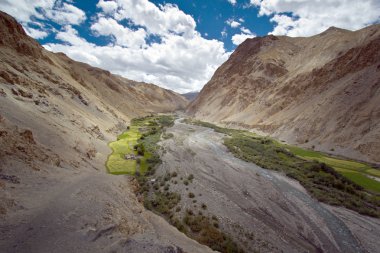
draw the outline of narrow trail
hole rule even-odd
[[[299,183],[276,172],[263,169],[251,163],[248,163],[234,157],[223,144],[223,135],[215,132],[211,129],[197,126],[189,125],[177,120],[174,126],[167,131],[174,134],[174,139],[163,141],[162,144],[167,151],[163,157],[163,164],[160,171],[173,170],[173,168],[185,175],[193,174],[195,179],[194,183],[189,190],[200,196],[198,201],[206,203],[210,212],[216,214],[221,219],[223,228],[239,240],[246,241],[254,248],[259,247],[260,251],[267,252],[275,251],[296,252],[310,251],[315,252],[365,252],[361,245],[345,224],[324,205],[313,199],[309,195]],[[244,238],[246,233],[254,233],[254,240]],[[174,187],[175,190],[186,194],[184,187]],[[191,203],[185,203],[184,206],[191,206]]]

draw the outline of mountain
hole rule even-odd
[[[189,93],[180,94],[187,99],[187,100],[192,101],[198,96],[199,92],[187,92]]]
[[[168,112],[183,108],[188,104],[187,100],[177,93],[149,84],[131,81],[104,70],[71,60],[65,54],[48,52],[33,39],[27,36],[22,27],[15,19],[0,11],[0,216],[0,252],[192,252],[211,252],[210,249],[188,238],[170,225],[162,218],[146,210],[133,193],[138,185],[130,176],[114,176],[106,173],[105,164],[107,157],[111,152],[108,142],[115,140],[120,133],[126,129],[131,118],[157,112]]]
[[[380,25],[373,25],[357,31],[350,31],[332,27],[320,34],[310,37],[267,36],[248,39],[240,45],[225,63],[217,69],[211,80],[207,83],[198,96],[187,108],[188,113],[199,119],[226,125],[256,130],[293,144],[372,162],[380,162]]]

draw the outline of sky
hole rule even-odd
[[[45,0],[0,0],[0,9],[15,17],[23,26],[27,33],[38,41],[48,50],[55,52],[63,52],[73,59],[99,67],[133,80],[148,82],[182,93],[200,90],[210,79],[215,71],[244,40],[269,34],[293,36],[312,36],[334,26],[351,30],[356,30],[380,21],[380,0],[208,0]]]

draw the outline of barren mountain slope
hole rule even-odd
[[[190,101],[196,100],[195,99],[199,94],[199,92],[195,92],[197,91],[193,92],[190,92],[182,94],[180,94]]]
[[[20,25],[11,17],[4,13],[0,14],[0,252],[180,252],[184,251],[211,252],[208,248],[199,244],[180,233],[161,218],[145,210],[133,193],[137,184],[127,176],[113,176],[106,173],[105,164],[107,156],[111,151],[107,143],[115,139],[117,134],[123,131],[131,118],[153,112],[172,111],[185,106],[187,101],[177,94],[149,84],[133,82],[88,65],[76,62],[61,54],[54,54],[45,50],[35,41],[27,36]]]
[[[311,148],[314,145],[316,149],[374,162],[380,162],[380,25],[375,25],[354,32],[333,27],[318,35],[306,38],[299,38],[267,36],[249,39],[240,45],[227,61],[217,70],[212,78],[202,90],[199,96],[188,107],[188,112],[197,118],[208,121],[258,130],[284,140]]]

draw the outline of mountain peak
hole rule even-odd
[[[342,33],[351,32],[351,31],[341,28],[333,26],[330,27],[320,34],[320,35],[324,35],[327,34],[340,32]]]

